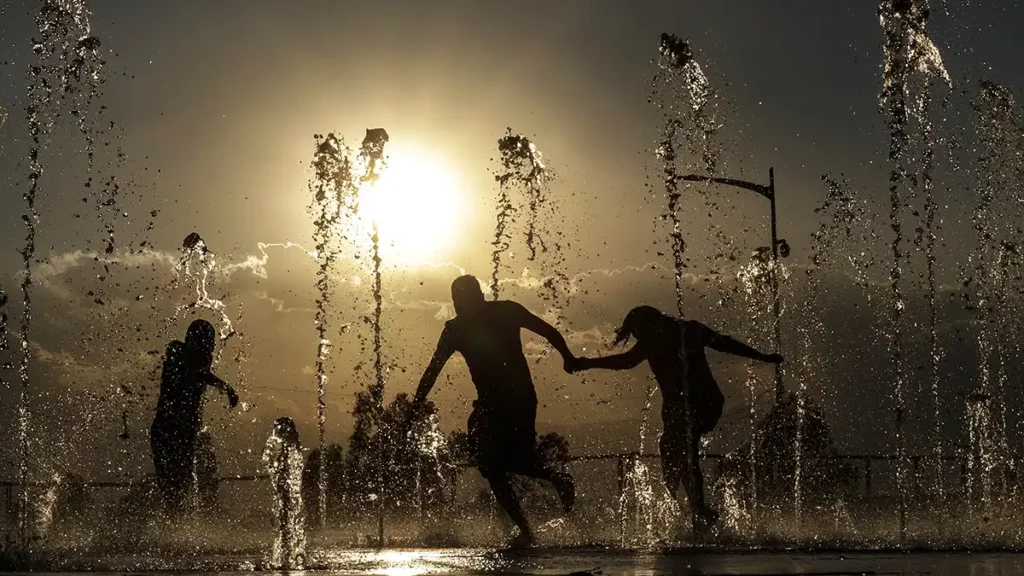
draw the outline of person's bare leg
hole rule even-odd
[[[567,473],[558,471],[546,466],[537,459],[519,467],[514,471],[518,474],[529,477],[543,480],[551,482],[557,493],[565,513],[569,514],[574,506],[575,498],[575,488],[574,481],[571,475]]]
[[[660,450],[662,457],[662,474],[664,483],[669,494],[678,501],[677,494],[680,484],[683,484],[687,496],[691,518],[691,525],[697,527],[699,504],[694,498],[686,472],[687,462],[683,448],[685,441],[670,435],[667,431],[662,436],[660,444]]]
[[[705,530],[717,522],[718,514],[706,504],[703,474],[700,466],[699,447],[700,436],[694,433],[685,453],[683,483],[692,505],[693,518],[695,533]]]
[[[503,472],[491,472],[486,476],[496,500],[519,529],[519,536],[513,540],[513,547],[525,546],[533,543],[533,535],[522,509],[520,502],[513,489],[508,474]]]
[[[699,456],[696,451],[697,441],[687,442],[685,435],[670,427],[666,427],[666,433],[662,434],[661,445],[663,476],[668,492],[675,497],[680,484],[682,484],[689,504],[691,525],[695,534],[703,533],[709,524],[713,524],[715,515],[706,505],[703,487],[703,479],[699,466]]]

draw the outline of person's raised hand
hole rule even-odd
[[[564,371],[570,374],[573,374],[583,369],[582,364],[582,360],[574,355],[565,358],[563,364]]]
[[[229,387],[227,390],[227,393],[230,407],[233,408],[237,406],[239,402],[239,398],[237,394],[234,389]]]

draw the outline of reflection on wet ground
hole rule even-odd
[[[865,574],[998,576],[1024,574],[1024,555],[1004,553],[772,553],[764,552],[734,553],[683,550],[659,553],[598,549],[537,549],[517,553],[480,549],[338,550],[314,559],[315,572],[333,575],[366,575],[399,576],[476,574],[512,574],[556,576],[684,575],[828,575]],[[194,574],[233,574],[248,573],[261,568],[261,562],[221,557],[193,564],[189,571]],[[141,558],[133,571],[131,560],[123,558],[116,566],[101,561],[94,567],[120,574],[127,570],[139,575],[137,568],[147,564]],[[151,567],[145,569],[165,573],[165,569]]]

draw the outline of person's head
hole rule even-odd
[[[459,277],[453,281],[451,288],[454,307],[457,315],[471,314],[481,308],[485,302],[485,299],[478,280],[473,276],[468,274]]]
[[[297,429],[293,419],[290,417],[284,416],[275,420],[274,427],[274,434],[279,438],[288,443],[297,444],[299,439]]]
[[[206,354],[212,354],[215,347],[216,337],[216,330],[207,320],[197,319],[191,323],[186,334],[185,343],[190,349]]]
[[[622,324],[616,331],[614,345],[624,344],[631,337],[641,340],[653,340],[664,330],[667,324],[675,320],[664,314],[654,307],[646,305],[642,305],[634,308],[628,312]]]

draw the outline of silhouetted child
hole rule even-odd
[[[263,454],[263,461],[268,471],[274,491],[274,506],[277,535],[273,548],[271,564],[276,568],[285,569],[303,569],[305,542],[302,494],[302,483],[303,461],[302,450],[294,421],[289,416],[276,419],[272,433],[268,439]]]
[[[709,367],[704,347],[769,363],[780,363],[784,360],[780,354],[764,354],[728,336],[719,334],[700,322],[675,318],[649,306],[638,306],[630,311],[616,334],[615,344],[623,344],[632,336],[637,343],[625,353],[599,358],[581,358],[571,367],[571,371],[596,368],[623,370],[634,368],[646,360],[657,381],[663,397],[662,413],[664,429],[660,441],[663,477],[669,492],[674,495],[681,482],[690,501],[693,526],[698,534],[716,521],[719,515],[706,504],[698,451],[700,438],[713,430],[722,414],[724,397]]]
[[[174,340],[167,346],[161,377],[159,401],[150,436],[152,457],[156,474],[157,484],[167,511],[174,514],[183,512],[192,483],[198,437],[201,420],[202,395],[208,385],[226,392],[231,408],[237,405],[239,397],[231,387],[211,372],[216,333],[214,327],[206,320],[196,320],[189,326],[184,343]]]

